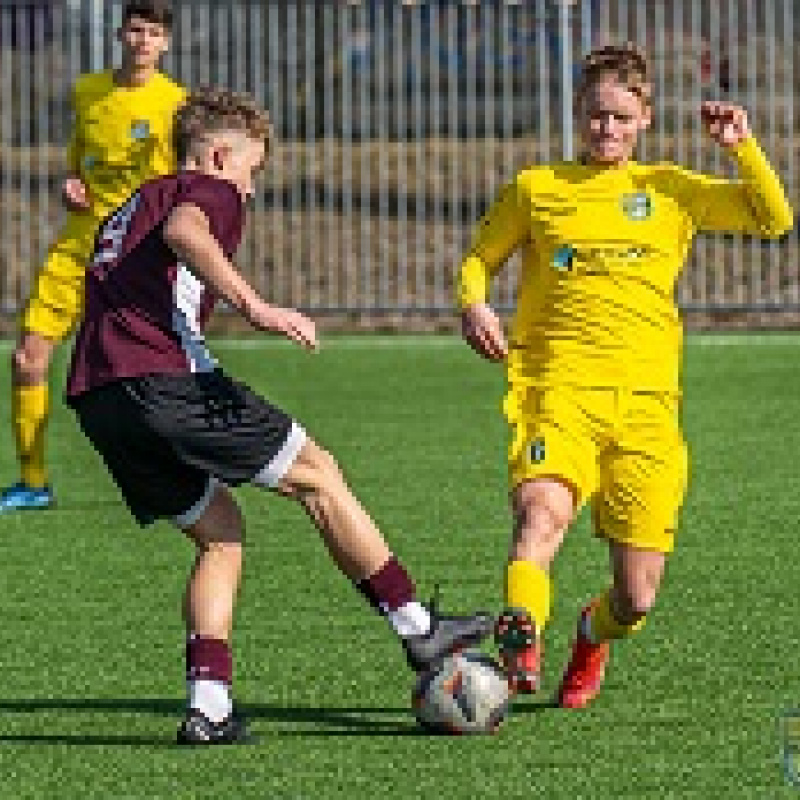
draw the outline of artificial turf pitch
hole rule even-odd
[[[245,578],[235,633],[236,693],[260,741],[241,747],[187,752],[171,744],[183,707],[183,635],[178,609],[192,551],[166,523],[139,531],[61,399],[66,355],[57,362],[49,453],[59,505],[54,511],[0,517],[0,798],[438,798],[797,797],[782,775],[778,719],[781,710],[800,706],[798,587],[800,337],[778,336],[690,338],[686,353],[684,418],[692,453],[692,482],[678,542],[656,610],[638,638],[616,647],[604,692],[590,710],[569,713],[547,705],[562,670],[579,606],[607,584],[606,548],[590,536],[586,516],[571,532],[555,566],[555,612],[547,637],[544,691],[535,699],[518,701],[500,734],[486,738],[429,737],[418,729],[409,708],[410,677],[394,638],[333,567],[303,513],[288,502],[252,489],[238,491],[248,519]],[[215,342],[226,369],[299,417],[313,435],[330,448],[426,595],[438,581],[447,609],[498,608],[508,534],[501,368],[481,361],[455,338],[329,338],[316,356],[277,341]],[[7,483],[16,477],[9,426],[0,445],[0,474]],[[0,407],[8,418],[8,370],[2,369]]]

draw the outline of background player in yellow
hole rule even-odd
[[[164,0],[135,0],[125,5],[122,25],[117,34],[123,50],[120,68],[79,76],[73,91],[75,126],[68,151],[68,175],[63,185],[63,199],[70,213],[40,272],[21,323],[21,337],[12,358],[12,413],[21,480],[0,494],[0,511],[45,508],[54,503],[45,463],[45,435],[49,412],[48,370],[53,351],[75,326],[82,314],[84,271],[100,223],[145,181],[174,170],[172,122],[175,109],[184,100],[185,91],[157,70],[159,59],[169,46],[172,15],[170,4]]]
[[[731,103],[707,102],[698,109],[706,133],[738,165],[737,181],[699,174],[668,163],[645,165],[631,160],[638,137],[651,123],[651,89],[646,58],[632,45],[596,49],[585,58],[575,101],[583,154],[578,162],[536,166],[523,170],[502,191],[482,221],[460,269],[459,293],[464,337],[484,358],[506,362],[509,382],[504,410],[512,431],[509,457],[514,529],[506,575],[505,606],[495,633],[512,688],[531,693],[538,686],[542,633],[552,607],[549,569],[568,527],[583,504],[591,499],[596,534],[609,541],[612,586],[582,609],[571,659],[558,691],[561,706],[582,708],[599,690],[609,655],[609,642],[639,630],[654,602],[672,544],[687,481],[687,454],[679,423],[682,324],[674,302],[674,288],[696,231],[731,231],[775,238],[792,228],[792,214],[779,181],[750,132],[745,110]],[[500,321],[487,304],[490,281],[513,251],[521,253],[522,266],[516,312],[508,345]]]

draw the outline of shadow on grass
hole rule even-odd
[[[263,732],[261,738],[278,737],[303,738],[350,736],[411,736],[428,737],[437,735],[424,730],[415,723],[410,709],[401,707],[372,707],[368,706],[325,708],[260,703],[239,705],[240,710],[250,721],[263,720],[274,723],[314,725],[308,728]],[[71,698],[0,700],[0,714],[31,714],[56,711],[80,713],[143,714],[180,718],[185,709],[185,701],[165,698],[120,699]],[[94,735],[72,734],[0,734],[0,742],[42,744],[146,746],[175,746],[172,737]],[[546,700],[522,702],[518,700],[513,704],[511,715],[534,714],[558,708],[554,700]],[[386,715],[402,716],[404,720],[386,721]]]
[[[512,706],[511,714],[537,714],[549,710],[561,708],[555,699],[551,698],[546,700],[530,701],[525,702],[523,701],[515,700]]]
[[[239,709],[250,721],[261,720],[280,723],[303,723],[328,727],[322,730],[316,727],[305,730],[275,731],[276,736],[351,736],[356,735],[377,736],[427,735],[413,722],[409,708],[369,707],[348,707],[326,708],[272,704],[245,704],[239,705]],[[0,700],[0,714],[34,714],[40,712],[62,711],[80,713],[129,713],[181,717],[185,709],[185,702],[166,698],[120,699],[70,698]],[[0,732],[0,742],[52,743],[94,745],[164,745],[164,740],[151,737],[38,734],[5,735]],[[375,715],[401,715],[407,718],[407,722],[388,722]]]
[[[47,510],[53,513],[57,513],[61,515],[70,513],[91,511],[103,508],[118,507],[124,510],[124,506],[120,500],[109,498],[110,499],[74,500],[69,500],[61,504],[57,503],[51,508]]]
[[[0,743],[71,745],[92,746],[107,746],[111,745],[161,747],[173,744],[174,739],[168,742],[163,738],[148,736],[112,736],[76,734],[67,735],[55,734],[0,734]]]

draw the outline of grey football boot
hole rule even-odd
[[[493,631],[495,619],[487,612],[477,612],[471,615],[463,616],[444,615],[439,613],[435,597],[427,607],[431,617],[431,630],[424,635],[404,637],[402,641],[408,662],[412,669],[418,672],[423,672],[431,669],[450,654],[479,643]]]

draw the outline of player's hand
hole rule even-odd
[[[315,324],[312,320],[297,311],[275,307],[267,304],[261,304],[249,314],[251,322],[259,328],[279,333],[309,349],[316,349],[318,345]]]
[[[705,130],[713,141],[725,147],[731,147],[739,144],[750,136],[750,131],[747,113],[744,108],[735,104],[726,102],[706,101],[701,104],[701,119]]]
[[[501,361],[505,359],[508,353],[508,348],[500,319],[487,304],[474,304],[462,312],[462,335],[474,350],[480,355],[492,361]]]
[[[68,209],[75,211],[84,211],[88,210],[90,206],[89,195],[87,187],[79,177],[71,176],[64,180],[62,187],[62,194],[64,202]]]

